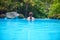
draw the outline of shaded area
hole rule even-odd
[[[3,11],[5,10],[7,12],[15,12],[13,11],[20,13],[18,14],[22,14],[26,19],[28,17],[28,13],[31,12],[33,12],[35,18],[45,18],[56,19],[60,19],[60,0],[0,0],[0,10]]]

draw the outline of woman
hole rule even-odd
[[[30,16],[26,19],[30,20],[34,20],[34,18],[32,12],[30,12],[29,15]]]

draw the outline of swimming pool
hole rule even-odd
[[[0,40],[60,40],[60,20],[52,19],[36,19],[33,21],[29,21],[25,19],[0,19]]]

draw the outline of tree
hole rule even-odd
[[[60,18],[60,1],[58,0],[54,0],[54,1],[50,8],[48,17],[56,18]]]

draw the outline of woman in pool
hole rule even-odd
[[[29,12],[29,17],[26,19],[30,20],[34,20],[34,18],[32,12]]]

